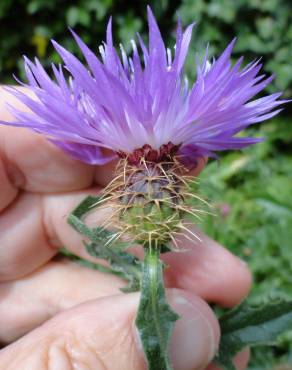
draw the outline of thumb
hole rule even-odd
[[[118,295],[91,301],[59,314],[35,330],[9,346],[0,351],[0,370],[53,369],[67,370],[74,369],[103,370],[146,370],[146,364],[143,353],[134,324],[139,298],[138,293],[123,295]],[[171,356],[175,370],[192,370],[201,368],[208,364],[216,352],[219,338],[219,331],[217,322],[211,310],[205,302],[189,293],[178,290],[169,290],[169,300],[174,309],[180,314],[181,319],[177,321],[171,345]]]

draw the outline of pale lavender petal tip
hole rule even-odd
[[[208,50],[202,63],[197,62],[197,78],[193,85],[189,86],[183,74],[183,69],[188,52],[194,24],[189,25],[183,33],[179,20],[175,47],[171,50],[166,48],[152,11],[148,6],[149,42],[148,48],[138,34],[138,44],[132,40],[133,54],[128,58],[121,44],[119,53],[113,46],[111,18],[106,31],[106,42],[99,47],[99,56],[95,55],[71,29],[71,31],[86,61],[86,66],[68,51],[56,42],[52,41],[55,48],[63,60],[63,66],[52,65],[53,79],[49,76],[37,59],[33,62],[26,58],[24,60],[27,82],[25,86],[34,92],[35,98],[29,97],[16,89],[10,89],[11,93],[29,108],[30,113],[10,108],[16,120],[5,124],[26,127],[46,136],[55,144],[68,153],[74,158],[90,164],[103,164],[112,160],[119,152],[128,154],[146,145],[158,151],[165,144],[171,143],[179,148],[178,156],[186,163],[195,163],[197,156],[216,156],[215,152],[225,150],[240,149],[259,141],[259,139],[237,136],[238,133],[251,125],[268,119],[280,112],[279,106],[288,101],[280,100],[281,92],[251,100],[271,82],[272,78],[259,75],[261,66],[257,60],[241,68],[242,58],[232,65],[230,60],[235,38],[227,47],[218,59],[210,62],[208,58]],[[113,156],[106,156],[103,147],[114,151]]]

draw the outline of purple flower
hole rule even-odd
[[[10,89],[15,96],[29,108],[31,112],[22,112],[10,107],[16,119],[11,125],[26,127],[46,136],[57,145],[79,160],[93,164],[102,164],[111,160],[116,156],[130,156],[133,160],[143,154],[148,153],[149,157],[159,159],[165,154],[174,153],[190,164],[195,163],[197,157],[208,155],[214,156],[216,151],[242,148],[262,140],[258,138],[240,137],[235,135],[252,124],[266,120],[277,114],[281,109],[274,109],[285,101],[278,100],[282,93],[276,93],[250,101],[251,98],[264,89],[273,79],[258,74],[261,68],[259,61],[255,61],[241,68],[242,57],[232,67],[230,59],[235,40],[231,42],[217,60],[208,61],[208,49],[202,63],[196,62],[197,79],[191,87],[182,73],[191,38],[193,24],[189,25],[183,33],[180,22],[178,23],[175,47],[173,52],[165,47],[158,27],[150,8],[148,8],[149,36],[148,48],[138,34],[138,44],[131,40],[133,51],[131,57],[127,57],[122,45],[119,52],[113,47],[111,19],[108,24],[105,43],[100,46],[101,59],[97,57],[72,30],[73,35],[87,62],[86,67],[74,56],[56,42],[52,41],[55,48],[64,61],[64,66],[51,65],[55,79],[50,78],[36,58],[34,63],[25,58],[25,69],[28,82],[27,86],[34,92],[37,99],[30,98],[16,89]],[[107,148],[113,151],[113,156],[106,156],[102,148]],[[69,80],[65,77],[69,73]]]

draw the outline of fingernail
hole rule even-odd
[[[176,322],[170,346],[170,354],[173,364],[174,370],[186,370],[203,369],[210,362],[217,352],[219,340],[219,325],[213,313],[207,304],[197,297],[189,293],[176,290],[172,290],[168,296],[171,305],[175,311],[180,315],[180,319]]]

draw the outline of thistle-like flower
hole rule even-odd
[[[235,40],[230,43],[218,59],[208,60],[208,49],[203,61],[196,63],[197,79],[190,87],[182,72],[190,43],[193,25],[189,25],[184,32],[179,21],[174,50],[166,49],[153,14],[148,7],[149,43],[148,48],[138,34],[138,43],[132,40],[132,55],[128,58],[121,44],[118,52],[113,45],[111,19],[108,24],[105,43],[100,46],[100,58],[95,55],[72,30],[73,35],[87,63],[86,67],[73,55],[53,40],[54,46],[64,62],[64,66],[52,66],[54,78],[50,78],[37,59],[33,63],[25,57],[25,67],[28,84],[23,84],[34,92],[36,98],[31,98],[16,89],[9,90],[30,109],[29,113],[10,108],[16,119],[11,125],[29,128],[48,137],[52,142],[77,159],[92,164],[103,164],[116,158],[121,159],[117,168],[117,179],[112,182],[107,190],[116,200],[120,229],[135,235],[135,239],[144,243],[152,239],[159,243],[167,242],[182,227],[181,220],[183,213],[188,210],[183,206],[187,189],[185,173],[188,168],[195,166],[198,157],[215,156],[215,152],[232,149],[241,149],[262,139],[236,135],[246,127],[273,117],[281,110],[276,108],[285,101],[278,100],[282,93],[276,93],[250,101],[271,82],[272,78],[258,75],[261,68],[259,61],[255,61],[241,68],[242,57],[232,66],[230,59]]]

